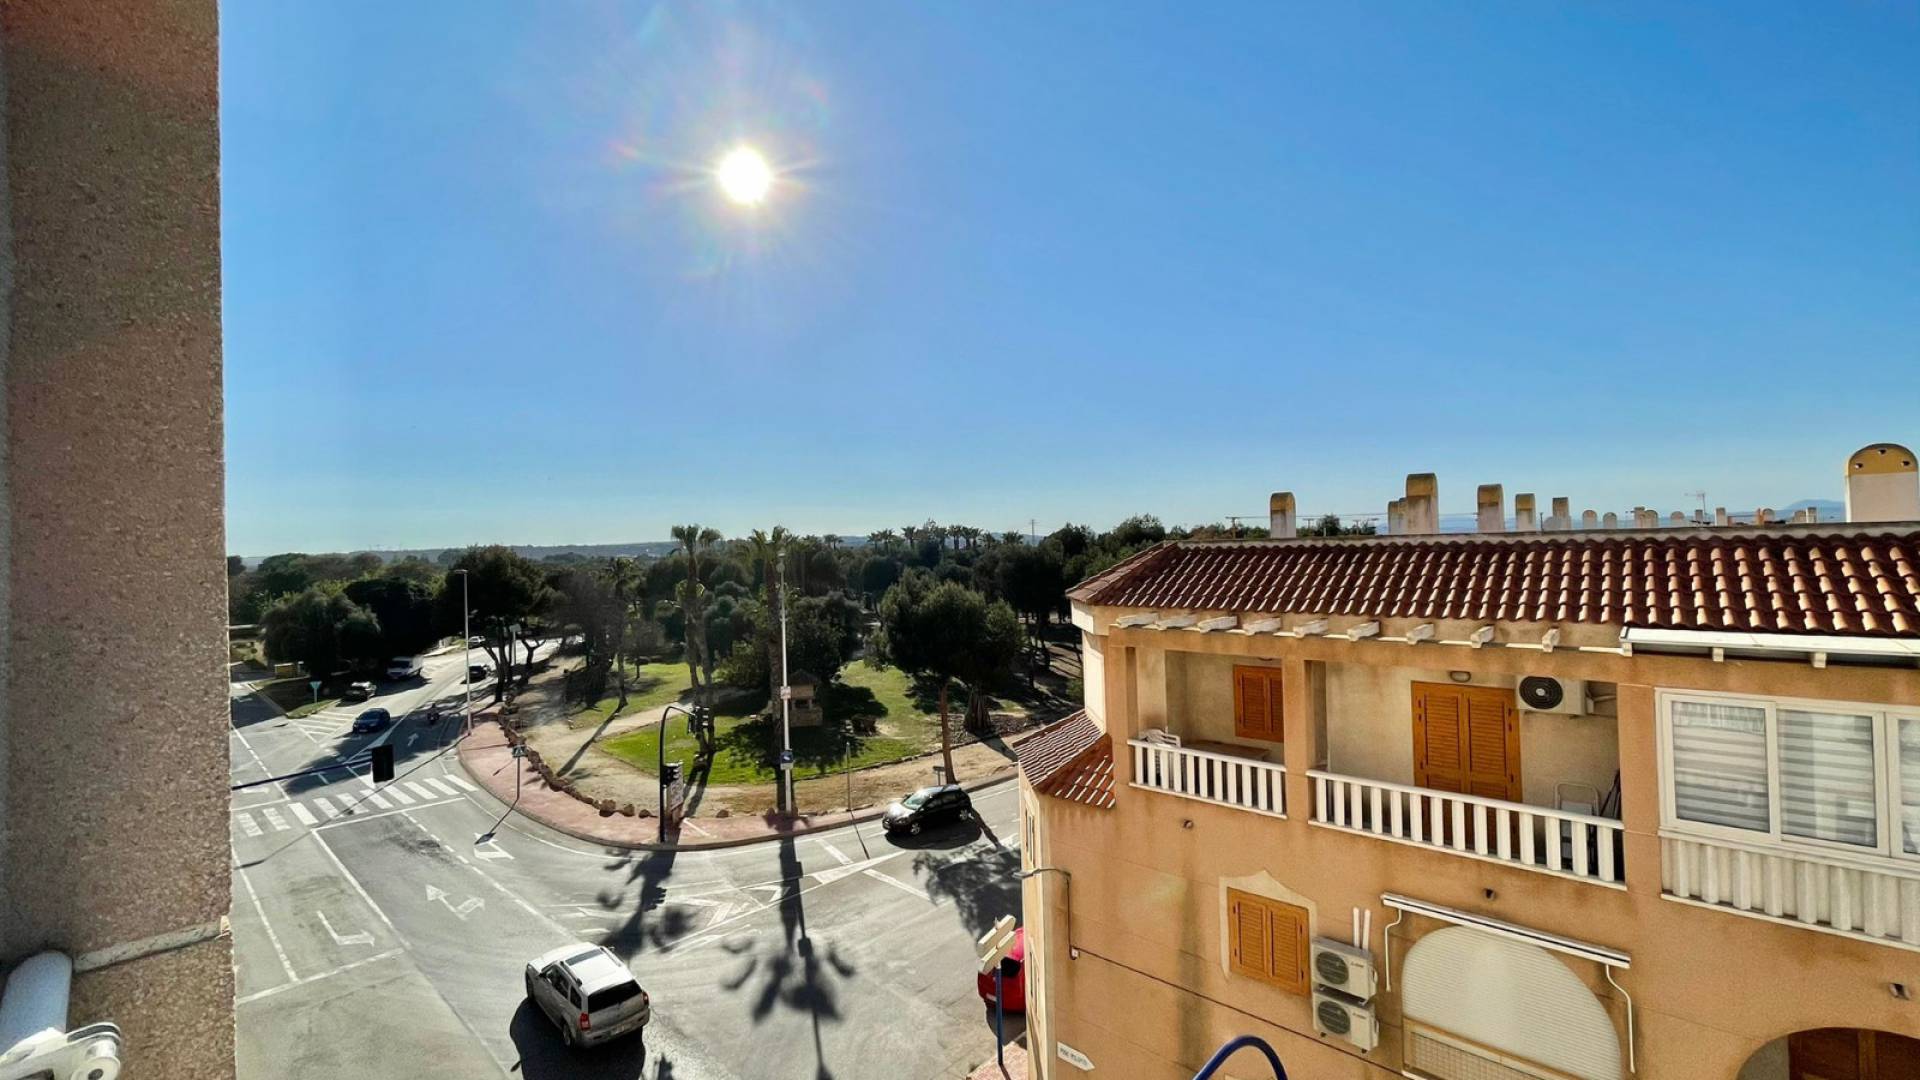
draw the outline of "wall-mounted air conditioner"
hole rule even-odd
[[[1520,680],[1517,690],[1521,709],[1534,712],[1568,714],[1585,714],[1588,710],[1584,681],[1543,676],[1526,676]]]
[[[1312,996],[1313,1013],[1316,1030],[1323,1035],[1338,1036],[1362,1051],[1370,1051],[1377,1046],[1379,1037],[1378,1024],[1371,1006],[1351,998],[1337,991],[1316,989]]]
[[[1363,1002],[1370,1000],[1376,990],[1375,966],[1370,951],[1331,939],[1315,938],[1311,946],[1311,962],[1314,982],[1319,986],[1340,991],[1348,996]]]

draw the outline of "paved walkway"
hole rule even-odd
[[[1006,1045],[1004,1052],[1006,1070],[1004,1074],[996,1060],[989,1060],[970,1073],[968,1080],[1026,1080],[1030,1077],[1028,1055],[1021,1041],[1017,1040]]]
[[[504,733],[494,718],[477,716],[473,734],[459,745],[458,760],[469,775],[502,802],[515,806],[515,811],[556,830],[585,840],[623,848],[659,848],[658,817],[602,816],[596,808],[568,794],[548,787],[524,760],[513,758]],[[854,809],[790,817],[771,814],[733,814],[727,817],[696,816],[686,820],[665,846],[681,850],[733,846],[786,835],[796,835],[876,818],[885,810],[884,803]],[[969,790],[1012,779],[1016,767],[998,751],[988,746],[974,745],[955,750],[956,770]],[[897,765],[878,768],[902,771],[901,794],[915,786],[906,775],[926,773],[925,761],[916,760],[908,771]],[[973,776],[962,762],[964,750],[980,756]],[[657,798],[657,782],[646,776],[650,794],[644,805],[651,809]],[[988,757],[1003,764],[990,767]]]

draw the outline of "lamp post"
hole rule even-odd
[[[792,778],[792,758],[790,740],[790,710],[791,688],[789,681],[785,563],[786,554],[783,546],[777,557],[780,616],[781,654],[781,674],[782,744],[779,781],[781,785],[782,804],[786,813],[792,815],[795,811]]]
[[[463,677],[463,683],[465,703],[465,736],[472,736],[472,706],[471,685],[472,677],[470,620],[469,571],[463,567],[452,571],[462,578],[463,612],[463,651],[465,670]]]

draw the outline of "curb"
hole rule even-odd
[[[810,824],[804,828],[743,837],[685,843],[627,842],[609,839],[550,820],[546,816],[523,809],[514,812],[547,828],[579,840],[618,850],[682,852],[733,848],[803,836],[818,832],[876,820],[885,813],[885,807],[866,809],[852,813],[831,814],[833,820]],[[960,785],[970,793],[1011,781],[1018,776],[1018,767],[1006,775],[985,778]],[[462,769],[477,786],[505,809],[511,805],[500,799],[484,781],[469,768],[465,756],[456,751],[455,756]]]

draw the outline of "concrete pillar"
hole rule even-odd
[[[1295,512],[1295,498],[1292,492],[1275,492],[1270,495],[1270,512],[1269,539],[1288,539],[1296,537],[1297,531]]]
[[[1535,495],[1531,493],[1519,493],[1515,499],[1515,531],[1522,533],[1538,532],[1540,528],[1537,516]]]
[[[1133,655],[1133,676],[1136,681],[1132,719],[1125,723],[1116,723],[1108,729],[1118,743],[1138,736],[1141,731],[1150,728],[1168,728],[1169,722],[1168,679],[1168,657],[1165,649],[1140,647],[1129,650]]]
[[[1876,443],[1861,449],[1849,458],[1846,467],[1846,518],[1850,522],[1920,521],[1920,470],[1913,451],[1894,443]]]
[[[1503,487],[1499,484],[1483,484],[1478,487],[1477,498],[1477,517],[1476,528],[1479,533],[1488,534],[1504,533],[1506,529]]]
[[[1406,532],[1419,535],[1431,535],[1439,532],[1438,513],[1437,478],[1433,473],[1408,474],[1406,479],[1405,516]]]

